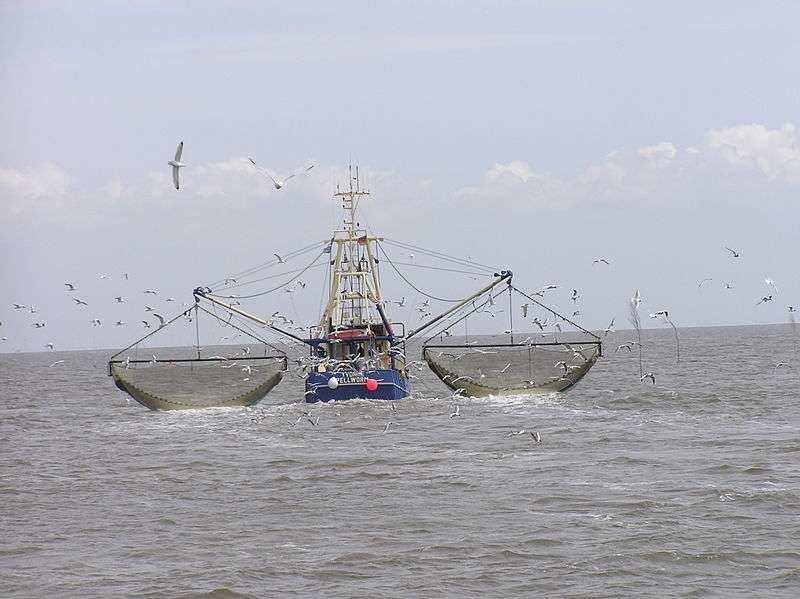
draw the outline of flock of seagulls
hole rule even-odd
[[[111,304],[128,304],[128,299],[121,295],[112,297],[101,304],[90,302],[76,295],[80,290],[78,284],[71,281],[63,282],[64,291],[72,302],[72,306],[78,310],[96,309],[98,305]],[[166,325],[166,318],[152,306],[143,304],[143,312],[150,318],[155,319],[155,323],[143,318],[141,322],[143,329],[160,329]],[[17,313],[38,314],[38,309],[33,305],[28,305],[18,302],[12,302],[12,308]],[[47,320],[36,319],[29,325],[37,330],[47,330]],[[104,322],[100,317],[94,316],[86,323],[94,328],[103,326]],[[142,295],[159,296],[158,291],[154,289],[143,289]],[[51,351],[56,349],[56,343],[52,342],[43,343],[42,347]],[[97,279],[111,281],[114,277],[105,273],[100,273]],[[123,320],[116,320],[113,324],[117,327],[127,326],[127,322]],[[124,280],[129,280],[129,274],[123,273],[120,278]],[[175,298],[167,297],[164,302],[175,302]],[[0,340],[8,342],[8,337],[3,336]],[[57,361],[54,365],[62,363],[64,361]]]

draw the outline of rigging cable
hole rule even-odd
[[[408,284],[408,285],[419,293],[431,299],[445,302],[454,303],[462,301],[467,298],[455,299],[450,299],[438,297],[423,291],[415,285],[397,268],[388,255],[380,242],[376,241],[377,246],[381,251],[386,259],[400,278]]]
[[[224,283],[227,279],[245,277],[254,274],[260,270],[282,263],[276,258],[236,273],[228,277],[217,280],[209,284],[201,286],[210,287],[214,287]],[[299,249],[288,252],[282,258],[289,259],[296,257],[313,250],[328,242],[316,242]]]
[[[431,250],[422,247],[407,243],[385,238],[386,242],[403,248],[404,249],[417,251],[443,260],[452,262],[466,266],[476,267],[484,269],[488,271],[497,271],[501,269],[475,262],[474,261],[453,256],[435,250]]]
[[[292,278],[277,286],[261,292],[247,295],[223,295],[211,293],[206,295],[217,298],[226,299],[249,299],[262,296],[273,292],[285,287],[298,279],[301,275],[314,266],[321,256],[325,255],[324,247],[323,249],[314,259],[314,260],[301,270]]]

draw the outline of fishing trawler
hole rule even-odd
[[[332,194],[343,210],[342,225],[325,241],[288,254],[291,258],[317,248],[319,254],[301,273],[327,260],[327,299],[317,324],[309,327],[304,335],[297,334],[273,318],[263,318],[243,309],[240,300],[263,295],[298,282],[299,274],[277,287],[250,295],[234,295],[221,283],[194,288],[194,305],[111,358],[108,369],[118,388],[153,410],[245,405],[255,404],[280,382],[290,365],[285,350],[252,330],[254,324],[276,334],[291,346],[306,346],[307,356],[295,359],[299,376],[304,376],[305,402],[354,399],[400,400],[412,394],[411,375],[405,342],[426,332],[421,354],[433,373],[456,394],[479,396],[499,394],[562,391],[580,380],[601,354],[601,339],[512,285],[512,272],[461,260],[481,269],[487,284],[459,299],[443,300],[451,304],[437,315],[425,314],[425,320],[408,332],[404,323],[390,320],[382,288],[380,263],[383,258],[408,283],[383,245],[390,242],[360,226],[358,208],[371,194],[363,186],[357,169],[350,168],[348,185]],[[589,339],[553,339],[514,341],[513,318],[503,340],[492,338],[470,339],[467,320],[483,313],[502,293],[509,296],[509,318],[514,297],[522,296],[525,318],[532,303],[576,328]],[[203,314],[263,345],[263,355],[255,357],[248,346],[242,354],[202,356],[198,319]],[[178,321],[193,323],[197,332],[193,357],[137,357],[143,342]],[[249,276],[272,263],[244,271]],[[463,324],[465,335],[454,335],[452,331]],[[440,252],[431,252],[435,258],[453,260]],[[534,319],[543,330],[542,321]]]

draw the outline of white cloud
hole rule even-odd
[[[698,188],[717,181],[729,184],[738,180],[749,185],[765,185],[775,182],[792,185],[800,184],[800,147],[794,125],[787,124],[779,129],[769,129],[763,125],[744,125],[708,132],[703,143],[682,148],[671,142],[665,141],[631,150],[615,151],[572,176],[560,177],[538,170],[528,162],[518,159],[505,164],[496,163],[487,170],[480,185],[460,189],[456,196],[502,200],[509,202],[535,203],[553,208],[565,208],[584,203],[607,202],[617,203],[649,201],[658,201],[658,197],[680,197],[679,189]],[[754,168],[759,177],[753,178]]]
[[[486,178],[490,180],[495,180],[510,176],[526,182],[534,176],[533,170],[527,162],[517,160],[504,165],[497,163],[486,173]]]
[[[53,165],[46,164],[22,169],[6,169],[0,168],[0,206],[6,211],[13,215],[22,213],[32,208],[39,208],[50,210],[61,207],[67,198],[71,185],[71,179],[63,169]]]
[[[661,142],[651,146],[646,146],[638,149],[637,154],[642,157],[650,159],[669,161],[675,157],[677,153],[675,145],[669,142]]]
[[[794,124],[787,123],[778,129],[769,129],[761,124],[745,124],[718,130],[711,130],[706,137],[706,144],[709,149],[718,153],[730,163],[735,165],[755,167],[770,179],[786,180],[791,183],[800,183],[800,149]]]

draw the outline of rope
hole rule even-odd
[[[450,299],[438,297],[428,293],[422,290],[411,282],[407,277],[403,275],[389,257],[385,250],[380,242],[376,241],[378,247],[386,259],[400,278],[408,284],[408,285],[419,293],[431,299],[444,302],[455,303],[462,301],[467,298],[455,299]]]
[[[412,263],[400,262],[396,262],[396,264],[418,268],[424,269],[435,270],[446,272],[450,272],[469,275],[486,276],[486,271],[482,272],[477,272],[454,269],[433,266],[427,265],[423,265]]]
[[[230,321],[227,321],[224,326],[229,326],[271,348],[285,356],[286,352],[280,349],[265,339],[261,337],[246,324],[241,322],[242,326],[250,330],[245,330]],[[198,305],[198,308],[207,314],[215,318],[221,322],[224,322],[220,316],[211,312],[205,308]],[[234,313],[232,316],[240,320]]]
[[[403,242],[398,241],[385,238],[385,242],[408,250],[412,250],[433,256],[434,257],[459,264],[463,266],[468,266],[481,268],[485,270],[494,272],[501,269],[469,260],[449,255],[435,250],[431,250]]]
[[[207,287],[213,288],[222,284],[228,279],[233,278],[242,278],[254,274],[260,270],[282,263],[276,258],[270,260],[261,264],[236,273],[228,277],[220,279],[206,285],[199,285]],[[288,252],[284,255],[284,259],[291,259],[313,250],[322,245],[327,245],[328,241],[324,242],[316,242],[302,248]]]
[[[478,305],[474,301],[464,306],[452,314],[446,319],[441,328],[437,328],[436,331],[426,338],[423,342],[423,347],[430,340],[455,326],[463,320],[466,324],[466,319],[471,315],[482,310],[485,306],[490,305],[490,300],[488,296],[485,300]],[[496,293],[488,292],[492,300],[505,293],[505,290],[501,290]],[[455,320],[450,317],[456,317],[463,313],[463,310],[469,310],[464,314]],[[471,304],[472,309],[468,309]],[[468,338],[468,334],[464,335]]]
[[[240,283],[235,284],[222,287],[218,290],[223,290],[225,291],[253,284],[267,280],[276,278],[283,276],[297,273],[304,269],[298,268],[292,270],[265,276],[251,281],[247,281]],[[315,265],[315,267],[324,265],[320,264],[319,265]]]
[[[223,295],[211,293],[206,295],[222,299],[249,299],[262,296],[273,292],[285,287],[295,281],[315,264],[325,253],[323,249],[314,259],[311,263],[310,263],[293,277],[287,281],[275,287],[261,292],[247,295]]]

